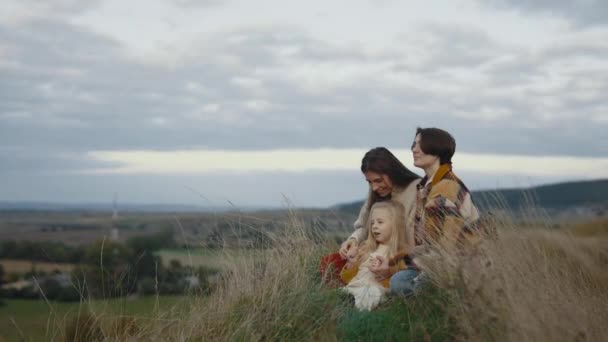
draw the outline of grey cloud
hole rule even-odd
[[[393,4],[399,2],[396,0],[368,0],[371,4],[379,6],[385,6]]]
[[[424,63],[427,69],[432,70],[443,68],[459,67],[474,68],[479,66],[501,55],[505,49],[495,42],[491,40],[487,33],[478,29],[452,25],[439,25],[428,25],[424,30],[430,34],[428,50],[430,49],[429,57]]]
[[[595,58],[596,59],[605,60],[608,53],[608,41],[587,40],[585,41],[580,41],[568,42],[554,45],[542,51],[541,58],[549,58],[554,60],[559,59],[567,59],[573,57]]]
[[[523,51],[517,54],[509,54],[503,57],[499,57],[488,63],[480,67],[483,75],[490,79],[491,85],[496,88],[514,86],[518,87],[522,85],[529,84],[539,78],[548,77],[548,72],[542,69],[542,63],[528,53]]]
[[[45,0],[44,3],[48,8],[54,12],[78,13],[94,8],[100,4],[102,0]],[[40,1],[34,0],[19,0],[20,4],[21,3],[27,4],[29,6],[40,3]]]
[[[215,8],[226,4],[230,2],[230,0],[170,0],[173,4],[179,7],[189,8]]]
[[[513,107],[519,106],[517,112],[532,114],[532,118],[548,114],[560,117],[595,119],[591,112],[606,106],[605,94],[608,89],[608,78],[605,73],[608,66],[604,58],[608,55],[608,49],[600,44],[582,41],[557,44],[535,53],[522,53],[512,57],[505,63],[496,63],[488,66],[485,71],[491,78],[491,85],[497,100],[503,99],[504,103],[509,104]],[[532,113],[536,110],[546,112]],[[577,119],[582,122],[586,120]]]
[[[493,7],[514,9],[526,14],[541,13],[539,14],[550,15],[564,18],[571,21],[578,26],[594,26],[598,25],[603,26],[608,24],[608,2],[601,0],[480,0],[479,2]]]
[[[0,144],[19,148],[75,151],[137,149],[170,150],[200,148],[240,149],[396,146],[408,146],[415,126],[441,126],[453,130],[459,142],[459,150],[493,153],[608,155],[607,144],[593,144],[606,124],[591,124],[591,118],[573,119],[567,116],[583,109],[594,111],[605,102],[599,97],[587,100],[568,97],[572,89],[583,89],[575,81],[584,74],[569,74],[571,88],[558,89],[555,93],[517,93],[517,88],[538,82],[537,78],[552,75],[541,66],[557,56],[512,51],[493,42],[482,32],[460,27],[427,27],[421,34],[433,48],[423,55],[419,64],[408,64],[409,49],[396,48],[370,54],[354,48],[336,47],[285,27],[271,29],[235,30],[204,36],[193,45],[188,56],[171,68],[150,64],[140,64],[126,57],[119,43],[78,27],[56,21],[39,21],[17,29],[0,27],[0,45],[12,46],[8,58],[14,65],[0,67]],[[290,74],[292,66],[304,65],[317,66],[325,63],[333,65],[374,66],[374,73],[358,76],[341,85],[321,91],[312,91]],[[507,108],[513,116],[493,122],[462,119],[453,113],[475,113],[485,108]],[[566,119],[545,120],[536,103],[538,96],[554,96],[564,100],[558,109]],[[449,73],[456,69],[480,73],[486,81],[470,84]],[[587,134],[555,138],[555,132],[571,128],[586,129]],[[247,107],[247,101],[265,100],[271,106],[257,110]],[[390,78],[423,79],[424,83],[386,81]],[[605,79],[597,78],[599,90],[606,90]],[[571,59],[564,46],[560,59]],[[515,131],[516,138],[503,134],[507,129]],[[589,146],[583,151],[575,147],[577,143]]]
[[[13,3],[17,4],[17,8],[21,7],[23,11],[27,12],[30,16],[49,19],[50,18],[59,18],[82,13],[96,8],[101,4],[102,0],[47,0],[43,1],[33,0],[4,0],[4,2]],[[25,14],[17,12],[19,14]]]
[[[52,200],[111,200],[116,192],[127,202],[195,202],[201,199],[185,188],[194,188],[219,205],[231,200],[238,205],[280,204],[283,192],[297,203],[315,203],[321,206],[362,198],[366,187],[354,165],[353,172],[290,174],[273,173],[233,174],[213,174],[196,176],[77,174],[83,170],[118,166],[89,159],[87,151],[139,149],[168,151],[193,148],[246,149],[335,147],[339,148],[409,147],[417,126],[438,126],[450,130],[458,141],[458,151],[536,155],[608,156],[607,122],[597,120],[607,107],[608,72],[606,44],[588,37],[579,40],[574,31],[570,40],[557,42],[548,48],[528,51],[501,46],[482,32],[459,26],[424,26],[419,32],[396,39],[394,46],[372,54],[356,47],[338,47],[285,26],[268,29],[238,29],[203,36],[191,46],[189,54],[169,67],[152,63],[140,63],[127,56],[121,43],[58,19],[44,19],[16,27],[0,26],[0,180],[3,199]],[[461,174],[469,186],[486,188],[498,183],[495,176]],[[332,69],[315,68],[325,65],[334,68],[351,65],[357,72],[332,85]],[[473,116],[503,109],[507,116],[485,121]],[[308,66],[313,69],[300,71],[296,78],[293,67]],[[247,101],[260,101],[262,107],[248,106]],[[591,59],[593,63],[579,63]]]

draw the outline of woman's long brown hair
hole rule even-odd
[[[361,169],[362,173],[371,172],[387,175],[390,179],[393,185],[397,187],[405,188],[413,181],[420,178],[417,174],[413,172],[406,167],[385,147],[377,147],[368,151],[364,156],[361,163]],[[370,189],[368,199],[368,210],[371,209],[372,205],[380,200],[380,197]]]

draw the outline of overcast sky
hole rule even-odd
[[[285,1],[273,0],[90,0],[3,0],[0,6],[0,201],[111,202],[115,193],[119,202],[196,204],[203,205],[282,206],[286,197],[296,206],[321,207],[364,198],[367,186],[359,170],[361,156],[371,147],[387,146],[412,170],[410,147],[416,127],[438,126],[452,132],[458,142],[454,170],[473,189],[525,186],[568,180],[604,178],[608,176],[608,4],[607,0],[432,0],[418,1],[376,0]]]

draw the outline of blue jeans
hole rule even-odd
[[[390,294],[400,296],[409,296],[417,294],[422,286],[425,282],[425,276],[420,272],[416,270],[412,269],[405,269],[407,270],[400,271],[394,274],[390,279]]]

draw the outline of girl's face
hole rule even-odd
[[[372,211],[371,217],[371,231],[377,243],[385,244],[389,242],[392,234],[392,224],[391,215],[389,209],[385,208],[377,208]]]
[[[419,133],[415,138],[414,144],[412,146],[412,150],[414,162],[414,166],[424,169],[426,169],[434,165],[439,158],[438,156],[426,154],[420,147],[420,140],[421,138]]]

